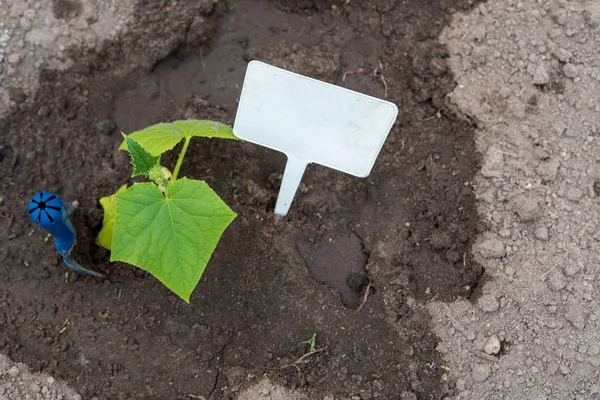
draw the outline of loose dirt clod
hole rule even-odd
[[[485,240],[478,245],[476,250],[485,258],[501,258],[506,254],[505,247],[502,241],[494,238],[490,238]]]

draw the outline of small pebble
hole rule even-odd
[[[548,284],[551,290],[556,291],[560,291],[565,288],[566,284],[566,280],[564,275],[561,270],[555,269],[548,274]]]
[[[492,312],[497,311],[500,305],[497,299],[494,297],[490,295],[482,295],[478,300],[478,304],[481,309],[485,312]]]
[[[7,59],[9,63],[13,65],[17,65],[20,62],[21,58],[20,54],[17,53],[13,53],[9,55]]]
[[[534,233],[535,237],[540,240],[544,240],[542,241],[548,240],[548,229],[545,227],[541,227],[537,229],[536,229]]]
[[[578,75],[578,71],[576,66],[570,63],[566,63],[563,68],[563,72],[565,76],[572,79],[577,77]]]
[[[577,188],[569,188],[565,194],[566,198],[572,201],[576,202],[580,200],[582,198],[583,194],[581,190]]]
[[[17,366],[13,366],[8,370],[8,374],[12,377],[15,377],[20,374],[18,373],[20,372]]]
[[[568,62],[571,58],[572,57],[572,53],[567,50],[562,48],[558,48],[554,53],[559,60],[564,63]]]
[[[535,71],[533,75],[533,83],[540,86],[547,85],[550,81],[550,76],[546,67],[542,64],[540,64]]]
[[[486,354],[493,355],[498,354],[501,348],[501,343],[497,335],[493,335],[488,338],[488,340],[486,344],[485,343],[484,351]]]
[[[558,171],[559,163],[557,160],[550,159],[552,160],[543,161],[536,167],[536,172],[543,180],[548,181],[553,181],[556,177]]]
[[[579,330],[583,330],[586,324],[585,321],[585,317],[583,311],[580,306],[574,305],[569,305],[565,314],[565,319],[573,326]]]
[[[472,377],[475,382],[479,382],[480,383],[486,381],[490,375],[491,371],[491,370],[489,365],[479,364],[475,364],[472,369]]]
[[[581,266],[576,261],[572,260],[573,261],[568,262],[565,268],[564,267],[564,271],[567,276],[573,276],[578,273],[581,269]]]
[[[587,22],[588,26],[592,28],[596,28],[600,26],[600,6],[598,6],[597,2],[590,2],[586,5],[586,9],[584,14]]]
[[[541,209],[539,203],[537,199],[528,197],[520,196],[513,200],[512,204],[512,208],[519,218],[521,222],[529,222],[535,220],[541,216]]]
[[[502,238],[506,238],[510,237],[511,233],[512,232],[508,229],[504,228],[498,232],[499,234]]]

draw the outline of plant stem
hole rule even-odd
[[[183,147],[181,151],[174,170],[171,181],[173,182],[176,181],[182,163],[186,152],[188,148],[191,137],[186,137],[184,143]]]

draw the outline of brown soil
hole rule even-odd
[[[363,396],[398,400],[404,392],[413,392],[421,399],[439,399],[452,392],[452,384],[445,380],[427,314],[420,306],[433,298],[447,300],[472,294],[484,271],[471,260],[470,247],[479,225],[471,183],[478,164],[471,128],[445,111],[445,96],[455,84],[446,66],[446,50],[434,41],[452,11],[471,6],[468,0],[376,0],[367,2],[280,0],[274,2],[241,0],[213,9],[202,28],[191,17],[192,1],[140,7],[138,33],[98,54],[79,54],[79,63],[67,73],[46,72],[41,79],[42,89],[35,99],[24,99],[18,110],[0,125],[0,162],[2,167],[0,249],[0,350],[16,360],[64,378],[88,399],[187,399],[189,394],[210,399],[233,398],[235,391],[267,374],[272,379],[307,392],[310,398]],[[77,199],[86,215],[90,240],[100,228],[101,212],[97,200],[129,181],[128,155],[117,151],[121,131],[129,132],[157,121],[184,118],[210,118],[232,123],[246,62],[254,58],[397,103],[400,115],[369,178],[359,179],[318,166],[310,166],[288,217],[275,217],[273,213],[284,156],[250,144],[226,141],[197,140],[191,146],[181,174],[207,181],[238,214],[219,245],[188,306],[149,275],[125,264],[109,264],[107,252],[92,245],[90,252],[93,267],[110,275],[106,281],[69,272],[43,233],[27,220],[24,209],[33,192],[50,189],[69,200]],[[138,70],[123,78],[132,59],[154,56],[134,44],[140,38],[172,50],[172,54],[149,71],[142,60]],[[322,351],[295,367],[283,367],[302,356],[313,332]],[[73,323],[59,335],[66,317]],[[357,309],[370,286],[366,304]]]

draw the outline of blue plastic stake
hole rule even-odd
[[[55,247],[62,257],[66,265],[79,272],[94,275],[94,276],[104,278],[104,274],[84,268],[72,258],[71,252],[74,246],[76,237],[76,230],[69,216],[69,212],[65,206],[63,200],[56,194],[49,192],[38,192],[33,196],[28,205],[27,212],[30,218],[38,225],[50,233],[55,239]]]

